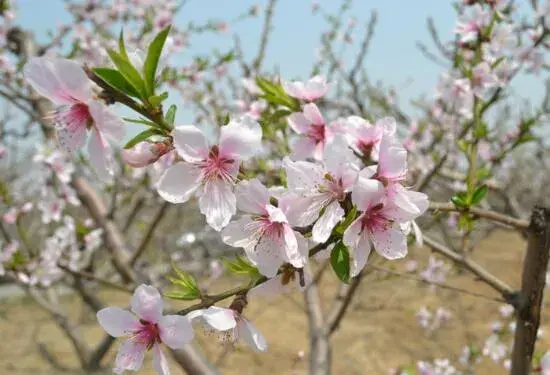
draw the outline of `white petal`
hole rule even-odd
[[[284,250],[282,240],[278,239],[276,241],[269,236],[265,235],[259,239],[255,247],[251,248],[245,248],[246,255],[252,263],[257,266],[261,274],[269,278],[274,277],[277,273],[277,271],[284,261],[282,257]]]
[[[255,178],[250,180],[243,180],[236,186],[235,193],[237,201],[237,206],[239,210],[249,213],[258,214],[263,214],[265,211],[265,205],[269,203],[270,194],[268,190],[258,179]]]
[[[388,197],[388,202],[384,205],[383,210],[384,216],[399,222],[406,222],[414,219],[421,215],[421,212],[419,208],[415,203],[414,199],[426,197],[424,200],[417,200],[422,205],[424,210],[427,208],[428,204],[427,195],[408,190],[399,184],[395,183],[390,185],[386,190]]]
[[[97,312],[97,318],[99,323],[108,334],[114,337],[118,337],[131,334],[133,332],[137,331],[141,325],[135,316],[127,310],[116,307],[107,307]]]
[[[323,179],[325,173],[319,165],[305,161],[293,161],[286,156],[283,160],[283,167],[285,170],[287,178],[287,182],[288,188],[299,191],[315,189],[319,186]]]
[[[165,200],[172,203],[183,203],[190,199],[200,185],[202,176],[201,171],[193,165],[183,162],[179,162],[168,168],[164,173],[158,182],[157,189],[160,196]]]
[[[153,367],[156,372],[160,375],[170,375],[169,363],[166,357],[158,344],[155,344],[153,350]]]
[[[362,228],[362,223],[361,223],[363,216],[360,216],[355,220],[348,226],[344,232],[343,237],[343,242],[351,251],[355,251],[355,250],[359,245],[359,241],[361,236]]]
[[[407,248],[406,237],[401,229],[398,225],[394,224],[393,226],[388,226],[385,230],[375,231],[371,236],[375,250],[384,257],[391,260],[405,257],[407,253]]]
[[[235,327],[237,323],[235,319],[234,313],[229,309],[212,306],[207,309],[197,310],[201,312],[195,314],[191,318],[201,317],[207,324],[216,330],[221,331],[226,331]]]
[[[310,121],[305,117],[303,113],[299,112],[295,113],[293,113],[287,117],[287,121],[290,127],[298,134],[303,134],[308,132],[311,125]]]
[[[308,121],[312,124],[319,125],[323,125],[324,123],[324,119],[318,108],[316,104],[312,103],[311,103],[304,105],[303,110],[304,115]]]
[[[96,126],[102,134],[110,136],[115,140],[120,141],[124,138],[125,132],[124,122],[106,106],[97,100],[94,100],[89,102],[89,110]]]
[[[283,249],[286,260],[296,268],[300,268],[304,267],[307,262],[307,256],[300,252],[298,245],[298,241],[296,237],[296,234],[289,225],[284,225],[283,233],[284,241],[284,245]]]
[[[353,203],[357,205],[358,209],[362,211],[365,211],[379,203],[383,202],[384,195],[385,193],[383,184],[380,181],[371,179],[366,179],[360,176],[357,179],[352,191],[352,199]]]
[[[92,98],[91,82],[80,64],[72,60],[66,59],[56,59],[52,61],[54,72],[63,86],[70,93],[72,97],[77,99],[78,101],[85,102]]]
[[[174,129],[172,133],[174,140],[174,145],[177,152],[183,159],[189,162],[197,162],[207,158],[209,153],[209,149],[207,140],[203,132],[193,125],[186,125],[182,126],[179,126]]]
[[[240,219],[235,221],[230,222],[223,230],[221,234],[223,242],[230,246],[235,247],[241,247],[245,249],[249,249],[253,248],[256,244],[258,240],[254,235],[253,222],[249,216],[245,216]]]
[[[226,126],[221,127],[219,144],[220,156],[238,156],[241,158],[251,157],[260,151],[261,147],[262,131],[259,123],[248,116],[244,116],[235,121],[233,120],[229,122]]]
[[[249,299],[252,298],[261,297],[270,298],[270,299],[288,291],[291,284],[283,285],[282,282],[282,273],[253,288],[246,294]]]
[[[312,224],[319,216],[320,211],[323,207],[326,200],[323,196],[317,195],[303,196],[296,194],[287,194],[279,199],[279,206],[286,216],[289,223],[293,226],[303,227]]]
[[[88,145],[88,150],[90,162],[98,176],[103,180],[108,180],[113,174],[113,166],[112,151],[110,146],[99,131],[93,127]]]
[[[362,233],[358,242],[359,245],[354,251],[351,255],[350,272],[350,277],[355,277],[365,266],[372,248],[371,243],[368,237],[368,233]]]
[[[343,135],[339,134],[335,136],[333,140],[326,145],[324,152],[325,157],[323,161],[326,169],[334,176],[338,178],[344,175],[348,170],[352,169],[356,173],[358,169],[358,165],[356,165],[358,161],[352,150],[349,146],[348,142]]]
[[[169,347],[173,349],[181,349],[186,344],[192,340],[194,336],[193,328],[188,318],[184,316],[172,315],[162,316],[159,322],[160,336],[162,342]]]
[[[131,301],[131,310],[140,318],[151,323],[158,323],[162,317],[163,305],[163,301],[159,292],[155,287],[143,284],[141,284],[135,291]]]
[[[314,157],[317,151],[317,145],[314,140],[308,137],[300,137],[293,141],[291,149],[292,150],[291,158],[294,160],[303,160]]]
[[[315,224],[312,231],[312,238],[314,242],[321,243],[327,241],[334,228],[340,221],[344,215],[344,211],[341,207],[338,201],[334,201],[325,208],[325,212],[323,214]]]
[[[226,182],[219,180],[214,181],[208,181],[204,186],[202,194],[199,199],[200,212],[206,216],[207,223],[216,231],[221,231],[229,222],[231,218],[236,212],[236,198],[232,190],[232,185]]]
[[[401,145],[392,137],[388,135],[384,135],[380,144],[379,159],[378,171],[380,175],[389,179],[402,177],[407,172],[407,150]]]
[[[239,337],[243,339],[253,350],[263,352],[267,350],[267,343],[265,337],[249,322],[246,319],[242,318],[237,326],[238,333]]]
[[[87,129],[83,126],[68,126],[56,125],[56,137],[59,144],[62,149],[69,154],[72,154],[74,151],[83,147],[86,141]]]
[[[145,343],[132,339],[126,341],[119,347],[115,361],[115,372],[121,373],[125,370],[134,371],[138,371],[142,366],[145,354],[147,347]]]

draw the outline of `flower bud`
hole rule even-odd
[[[166,143],[159,142],[157,143],[152,143],[145,141],[139,143],[133,147],[122,151],[122,157],[125,163],[136,168],[144,167],[157,161],[162,156],[171,150],[171,146]]]

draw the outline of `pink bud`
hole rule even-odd
[[[165,154],[171,150],[171,146],[165,143],[152,143],[144,141],[137,144],[133,147],[122,151],[122,157],[125,162],[129,165],[137,168],[144,167],[157,161],[161,156]]]

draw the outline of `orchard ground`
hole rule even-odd
[[[499,316],[499,308],[502,304],[454,291],[432,287],[420,282],[374,271],[362,281],[359,291],[353,301],[348,315],[332,338],[334,373],[359,374],[387,374],[389,368],[435,358],[456,358],[465,344],[481,345],[490,334],[490,323]],[[222,374],[306,374],[308,345],[307,324],[302,297],[298,292],[269,301],[251,302],[245,314],[262,332],[269,342],[268,353],[255,353],[241,344],[234,347],[224,346],[203,330],[197,329],[197,340],[208,358],[215,362]],[[50,375],[64,373],[47,362],[39,352],[39,347],[46,347],[62,366],[68,368],[67,373],[79,373],[77,359],[64,335],[41,309],[27,299],[11,298],[0,303],[0,373],[15,375]],[[477,247],[473,256],[480,264],[514,287],[519,286],[521,265],[526,243],[520,236],[512,232],[494,232]],[[65,296],[62,302],[72,316],[81,322],[83,332],[89,342],[98,342],[104,334],[92,313],[84,309],[74,296]],[[449,322],[429,335],[418,325],[415,314],[423,305],[433,311],[442,305],[453,314]],[[489,296],[498,297],[494,292],[465,272],[461,274],[452,271],[445,283]],[[339,284],[331,270],[327,270],[321,284],[324,307],[327,311]],[[542,319],[543,335],[537,350],[548,350],[550,342],[550,301],[546,297]],[[129,295],[102,289],[98,294],[112,305],[124,307],[129,303]],[[503,374],[507,372],[502,366],[494,364],[485,356],[477,374]],[[419,259],[421,270],[427,262],[430,250],[411,248],[411,259]],[[404,261],[386,262],[380,265],[404,273]],[[149,357],[140,373],[154,374]],[[239,281],[225,279],[218,281],[219,290]],[[104,364],[111,365],[114,360],[116,344]],[[184,374],[173,364],[171,368],[173,374]],[[304,359],[299,357],[300,350],[305,352]]]

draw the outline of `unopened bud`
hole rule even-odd
[[[169,144],[161,142],[153,143],[144,141],[137,144],[133,147],[122,151],[122,157],[125,163],[136,168],[144,167],[157,161],[162,156],[171,150],[172,148]]]

